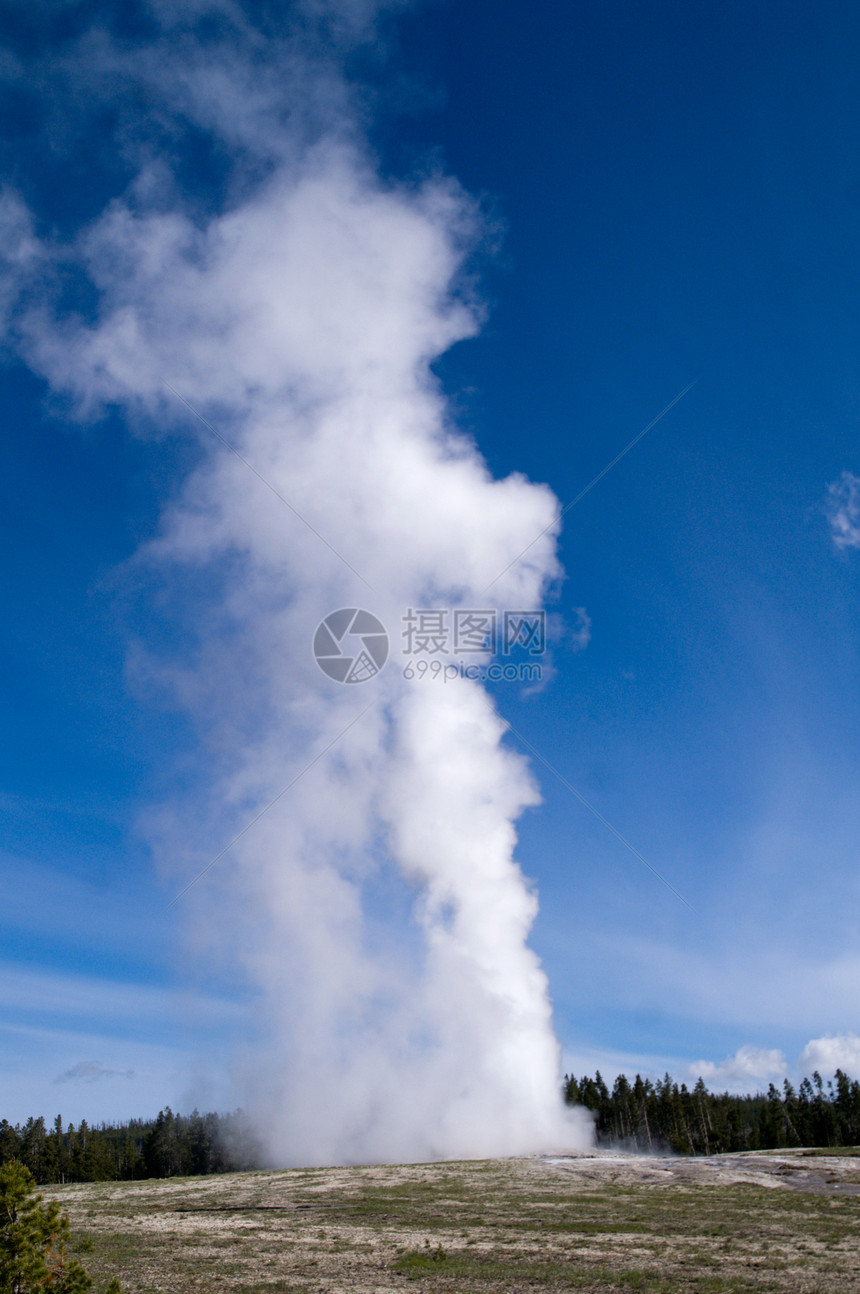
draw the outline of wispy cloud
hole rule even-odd
[[[135,1077],[135,1069],[113,1069],[104,1067],[101,1063],[94,1061],[80,1061],[53,1080],[55,1084],[60,1084],[73,1081],[82,1081],[90,1083],[94,1083],[106,1078],[120,1077],[130,1079]]]
[[[794,950],[784,941],[767,940],[761,948],[749,946],[742,938],[727,942],[724,948],[695,950],[653,939],[621,939],[582,933],[583,955],[604,958],[607,969],[603,990],[615,1004],[634,1001],[638,1010],[664,1010],[669,1002],[674,1016],[685,1023],[706,1019],[711,1027],[760,1034],[769,1032],[776,1012],[782,1027],[807,1034],[823,1028],[837,1028],[844,1017],[856,1007],[860,960],[853,950],[837,951],[828,959]],[[625,985],[635,985],[633,995]]]
[[[24,1018],[28,1024],[44,1023],[50,1027],[61,1018],[65,1028],[79,1029],[91,1027],[114,1029],[121,1025],[126,1036],[145,1037],[155,1028],[173,1027],[185,1034],[192,1024],[199,1031],[241,1023],[246,1008],[236,1000],[185,990],[170,990],[160,985],[124,982],[55,971],[42,971],[7,964],[0,967],[0,1027],[14,1026]]]
[[[574,607],[573,612],[576,618],[569,631],[569,641],[575,651],[585,651],[591,640],[592,621],[584,607]]]
[[[19,195],[8,189],[2,189],[0,193],[0,331],[5,330],[9,313],[13,306],[20,290],[41,255],[40,245],[34,236],[32,217]]]
[[[860,478],[849,471],[843,471],[839,480],[829,484],[826,510],[834,543],[839,549],[860,548]]]

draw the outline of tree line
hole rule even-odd
[[[141,1179],[155,1177],[189,1176],[238,1171],[261,1166],[262,1150],[245,1115],[240,1111],[224,1115],[194,1111],[188,1116],[178,1115],[167,1106],[155,1119],[91,1126],[85,1121],[65,1127],[59,1115],[49,1131],[43,1118],[30,1118],[22,1125],[11,1125],[5,1118],[0,1123],[0,1165],[16,1161],[25,1166],[38,1184]]]
[[[817,1071],[800,1083],[797,1090],[785,1079],[781,1090],[771,1083],[766,1094],[744,1095],[710,1093],[701,1077],[691,1090],[666,1076],[655,1082],[637,1075],[633,1083],[620,1074],[610,1091],[598,1070],[593,1078],[565,1075],[564,1094],[567,1103],[586,1106],[593,1113],[598,1144],[634,1150],[696,1155],[767,1149],[853,1146],[860,1143],[860,1084],[838,1068],[832,1080],[825,1082]]]
[[[826,1084],[817,1070],[795,1090],[786,1079],[780,1091],[771,1083],[766,1094],[744,1095],[710,1092],[701,1077],[692,1089],[666,1075],[662,1080],[618,1077],[610,1091],[598,1070],[593,1078],[565,1075],[563,1093],[567,1103],[583,1105],[593,1113],[598,1144],[634,1150],[696,1155],[805,1146],[832,1147],[860,1145],[860,1084],[839,1069]],[[264,1164],[263,1147],[243,1112],[179,1115],[167,1107],[154,1119],[90,1126],[85,1120],[65,1127],[59,1115],[49,1130],[43,1118],[31,1118],[19,1126],[0,1120],[0,1165],[16,1161],[25,1166],[38,1184],[192,1176],[256,1169]]]

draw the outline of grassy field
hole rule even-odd
[[[129,1294],[217,1291],[281,1293],[305,1291],[363,1294],[387,1291],[516,1294],[537,1290],[686,1292],[778,1291],[782,1294],[831,1294],[860,1290],[860,1157],[796,1152],[790,1155],[744,1155],[694,1161],[613,1156],[246,1173],[207,1178],[65,1186],[44,1191],[70,1214],[78,1255],[102,1287],[117,1273]]]

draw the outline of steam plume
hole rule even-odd
[[[408,606],[536,608],[556,569],[553,495],[519,476],[494,481],[474,446],[454,428],[430,365],[451,344],[476,332],[480,312],[464,288],[463,265],[482,229],[470,200],[446,177],[397,186],[376,174],[349,109],[350,91],[322,58],[287,42],[277,48],[295,83],[315,86],[313,120],[280,88],[273,62],[256,75],[246,28],[179,67],[167,47],[120,54],[103,41],[90,49],[91,64],[159,84],[164,104],[216,137],[234,156],[234,183],[215,214],[195,212],[161,163],[143,162],[137,181],[69,246],[34,245],[18,206],[10,206],[31,263],[73,263],[97,289],[98,307],[91,319],[56,314],[48,292],[18,308],[14,329],[21,352],[86,414],[108,402],[122,405],[138,427],[180,425],[199,437],[202,455],[138,561],[154,575],[184,633],[173,656],[151,644],[137,666],[193,715],[210,771],[210,788],[181,797],[149,821],[153,841],[177,888],[297,777],[301,777],[183,900],[196,952],[238,961],[259,991],[259,1048],[236,1069],[240,1094],[260,1115],[277,1162],[313,1163],[514,1153],[586,1141],[584,1126],[562,1109],[546,979],[526,941],[538,904],[514,859],[515,819],[539,798],[525,761],[502,744],[504,725],[478,683],[406,681],[396,657],[379,677],[360,687],[339,687],[321,673],[310,652],[315,625],[338,607],[367,606],[396,635]],[[225,450],[188,406],[240,452]],[[529,545],[488,594],[483,589]]]

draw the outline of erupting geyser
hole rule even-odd
[[[536,609],[556,568],[553,494],[519,476],[494,481],[474,446],[454,428],[430,363],[451,344],[476,332],[479,313],[460,285],[462,262],[481,233],[479,214],[454,182],[437,177],[401,186],[381,180],[358,136],[348,88],[305,40],[260,65],[252,33],[238,27],[194,57],[169,30],[155,49],[112,53],[130,81],[143,81],[179,121],[190,119],[232,157],[234,179],[218,202],[182,192],[164,163],[144,163],[139,177],[69,248],[30,243],[21,267],[62,257],[88,276],[98,303],[90,318],[56,323],[47,298],[20,315],[18,339],[31,364],[87,411],[107,402],[126,408],[138,427],[171,425],[199,436],[203,457],[165,510],[159,534],[139,555],[181,627],[171,659],[148,657],[147,669],[184,706],[198,727],[206,775],[160,814],[152,832],[176,889],[333,743],[183,900],[196,957],[234,959],[259,990],[258,1044],[236,1067],[238,1094],[265,1122],[274,1161],[304,1163],[505,1154],[585,1144],[588,1125],[562,1106],[546,979],[526,941],[538,905],[514,858],[514,820],[538,795],[524,759],[502,744],[504,725],[479,681],[403,678],[397,640],[407,607]],[[318,668],[310,648],[316,626],[340,607],[365,607],[389,629],[393,655],[383,672],[359,686],[340,686]],[[241,453],[241,462],[175,397],[173,389]]]

